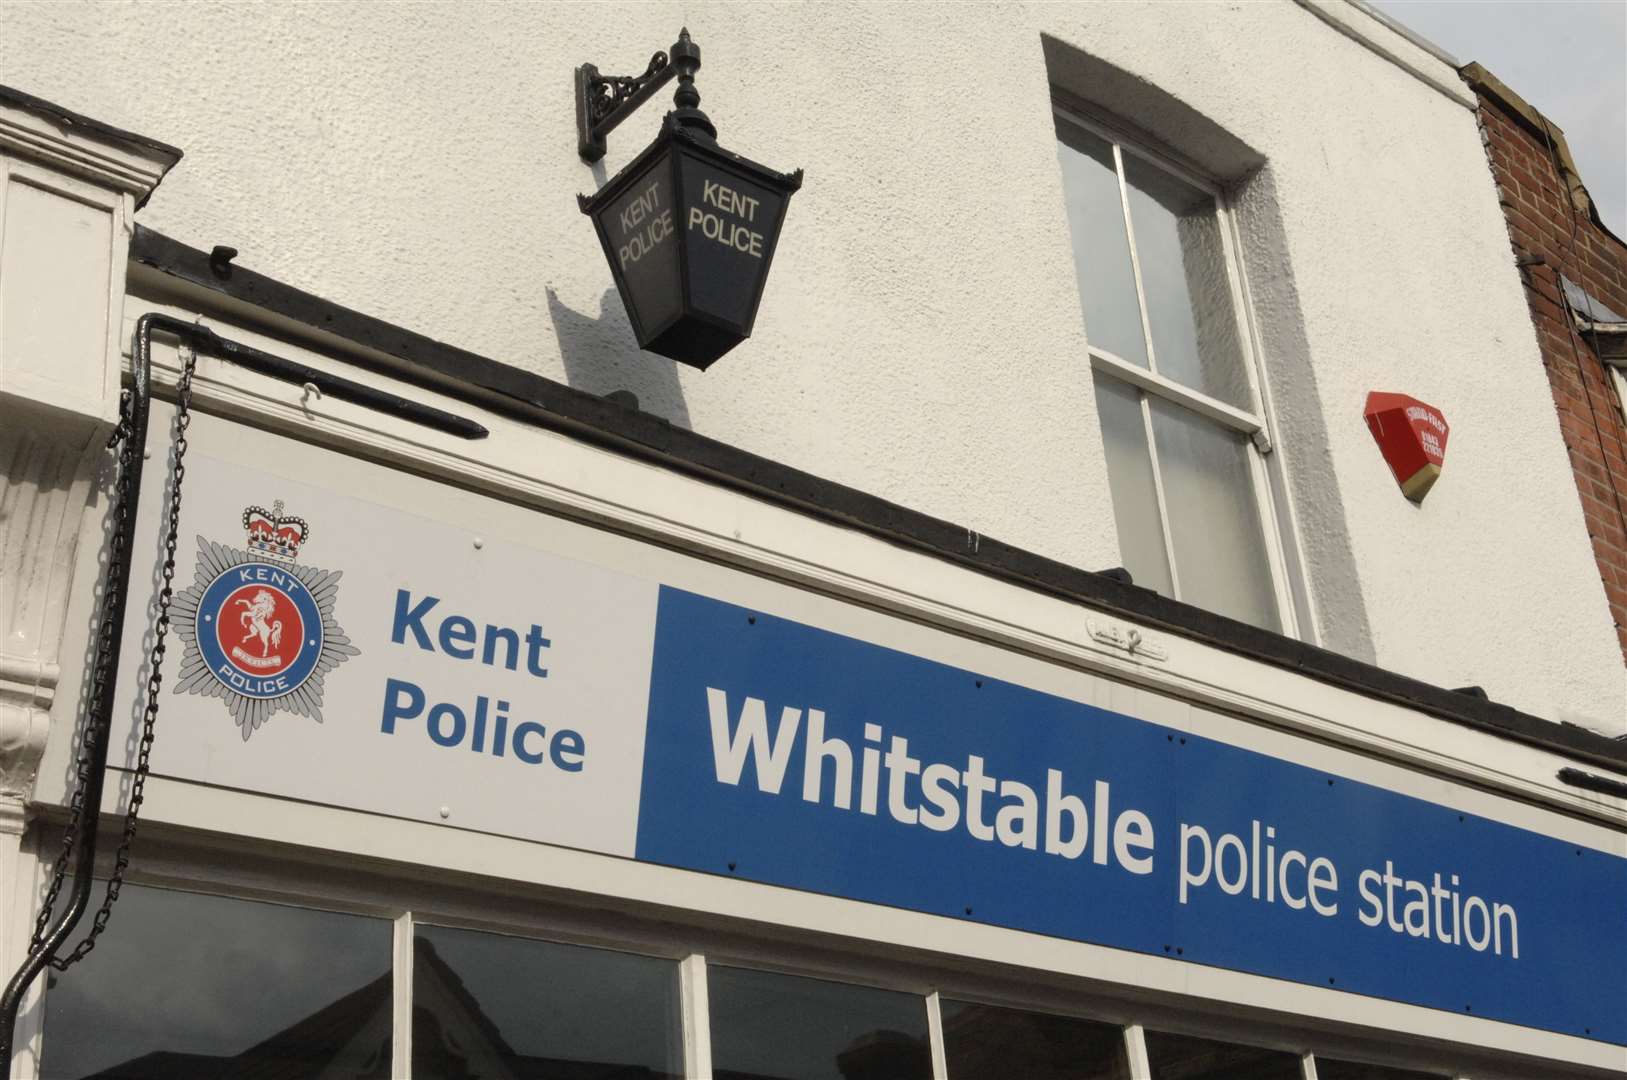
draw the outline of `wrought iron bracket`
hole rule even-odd
[[[575,69],[575,93],[579,141],[579,156],[589,163],[600,160],[606,152],[606,136],[677,73],[678,69],[665,51],[656,51],[643,74],[628,76],[603,76],[594,64],[583,64]],[[681,38],[687,45],[687,32]]]

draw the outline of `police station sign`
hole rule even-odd
[[[798,590],[757,591],[748,575],[202,415],[192,424],[178,573],[193,583],[175,602],[187,647],[177,676],[167,677],[152,760],[154,775],[583,850],[1312,985],[1627,1045],[1619,982],[1627,963],[1627,845],[1618,831],[1557,827],[1555,815],[1326,747],[1300,751],[1297,740],[1078,671],[1023,659],[872,612],[851,616],[837,600],[797,608]],[[134,724],[146,625],[142,594],[132,595],[118,715]],[[160,475],[145,494],[136,551],[156,551]],[[703,181],[672,222],[714,199],[762,198],[744,187],[709,195]],[[740,596],[778,595],[791,611],[745,605]],[[646,224],[669,204],[644,202]]]
[[[803,173],[782,174],[723,150],[704,130],[678,122],[669,113],[656,140],[592,198],[579,197],[580,207],[591,216],[641,348],[704,369],[751,333],[790,195],[800,187]]]

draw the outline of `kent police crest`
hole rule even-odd
[[[242,515],[248,546],[240,550],[199,537],[194,583],[173,598],[172,620],[185,645],[175,692],[221,697],[246,742],[275,712],[285,711],[320,721],[324,676],[349,657],[360,654],[334,620],[333,611],[342,572],[322,570],[293,562],[311,533],[304,519],[283,515],[280,500],[271,511],[251,506]]]

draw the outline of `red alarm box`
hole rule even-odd
[[[1440,475],[1450,427],[1439,410],[1410,396],[1395,393],[1371,392],[1367,397],[1364,414],[1368,426],[1405,497],[1417,503],[1421,502]]]

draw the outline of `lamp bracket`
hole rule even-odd
[[[606,152],[606,136],[677,73],[677,68],[669,59],[667,51],[656,51],[642,74],[627,76],[603,76],[594,64],[584,64],[575,69],[575,90],[579,139],[579,154],[585,162],[599,161]]]

